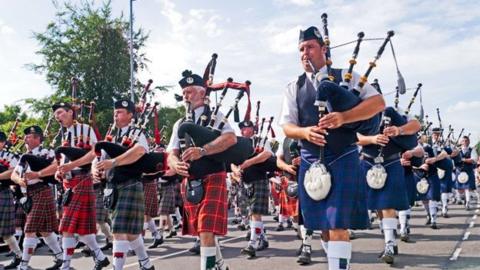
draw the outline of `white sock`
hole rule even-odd
[[[200,270],[209,270],[214,269],[216,261],[216,247],[200,247],[200,253],[201,259]]]
[[[304,239],[306,234],[306,229],[303,224],[298,226],[300,227],[300,234],[302,239]]]
[[[470,191],[471,190],[467,189],[465,191],[465,196],[466,200],[465,204],[468,206],[470,204],[471,196]]]
[[[91,251],[93,251],[95,259],[101,261],[105,259],[105,255],[104,254],[101,250],[97,242],[94,234],[89,234],[87,235],[83,235],[79,237],[79,240],[88,246],[88,249],[89,247]]]
[[[399,214],[400,231],[400,233],[406,233],[407,223],[407,211],[399,211],[398,216]]]
[[[136,256],[137,256],[142,267],[149,268],[152,266],[144,245],[143,239],[140,235],[136,240],[130,242],[130,245],[131,249],[135,251]]]
[[[307,229],[305,231],[305,235],[302,240],[302,244],[305,246],[311,246],[311,244],[313,236],[313,230]]]
[[[219,242],[217,237],[215,237],[216,249],[216,265],[221,269],[219,270],[224,270],[226,269],[226,265],[225,265],[221,251]]]
[[[321,244],[323,249],[324,249],[325,253],[328,254],[328,242],[327,242],[323,240],[321,240]]]
[[[432,200],[430,200],[429,203],[429,210],[432,223],[436,223],[437,211],[437,202]]]
[[[37,238],[31,237],[25,237],[23,244],[23,246],[22,261],[21,266],[28,266],[28,261],[29,263],[30,259],[34,252],[36,246],[38,242]]]
[[[57,259],[61,259],[62,257],[62,250],[60,247],[58,240],[58,236],[54,233],[50,233],[47,237],[43,237],[43,240],[52,251]]]
[[[64,269],[69,269],[71,260],[71,256],[72,257],[74,253],[75,247],[77,243],[76,239],[72,237],[63,237],[62,245],[63,251],[63,263],[61,268]]]
[[[111,243],[113,240],[113,236],[111,232],[111,229],[108,223],[106,222],[101,222],[103,223],[99,223],[99,225],[101,232],[105,235],[106,239],[108,239]]]
[[[155,239],[157,239],[161,238],[162,234],[162,232],[157,229],[155,222],[152,218],[148,223],[148,228],[151,232]]]
[[[113,243],[113,248],[112,252],[113,258],[113,266],[115,270],[122,270],[126,260],[127,254],[128,251],[130,246],[130,242],[126,240],[114,240]]]
[[[397,227],[397,222],[396,218],[384,218],[383,220],[384,230],[384,234],[385,244],[388,246],[392,246],[392,247],[396,245],[394,233],[394,231]]]
[[[265,226],[262,220],[261,222],[261,232],[259,237],[264,238],[262,239],[267,240],[267,235],[266,237],[264,226]]]
[[[447,212],[448,200],[448,193],[441,193],[442,210],[442,213],[446,213]]]
[[[251,220],[250,223],[250,230],[251,232],[249,245],[256,247],[256,243],[258,238],[261,234],[262,221],[255,221]]]
[[[383,227],[383,219],[379,219],[379,226],[380,230],[381,230],[385,229]]]
[[[180,213],[179,207],[176,207],[175,211],[175,215],[177,219],[177,220],[180,224],[182,220],[182,215]]]
[[[8,245],[11,251],[14,252],[17,257],[21,257],[22,255],[22,251],[21,251],[17,241],[15,237],[12,235],[8,236],[4,236],[3,239]]]
[[[350,242],[342,241],[329,241],[329,245],[327,257],[328,257],[328,270],[345,270],[349,269],[350,262],[352,250],[352,246]]]
[[[285,219],[284,215],[280,214],[279,215],[279,222],[278,220],[279,224],[283,225],[284,221],[285,223]]]

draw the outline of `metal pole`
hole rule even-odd
[[[130,0],[130,90],[131,100],[134,104],[135,103],[134,96],[134,69],[133,50],[133,1],[135,0]]]

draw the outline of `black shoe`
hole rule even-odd
[[[5,257],[11,257],[15,255],[16,254],[12,251],[8,252],[10,253],[5,254]]]
[[[165,237],[167,239],[173,238],[173,237],[177,236],[177,232],[174,230],[170,231]]]
[[[402,233],[400,236],[400,240],[404,242],[408,242],[409,240],[409,234],[407,233]]]
[[[104,245],[106,246],[101,247],[100,249],[103,251],[109,250],[113,248],[113,246],[112,242],[106,241],[108,242]]]
[[[263,250],[269,247],[269,243],[266,239],[262,238],[260,238],[259,241],[258,246],[256,250],[259,251]]]
[[[430,229],[436,229],[434,230],[439,229],[436,223],[437,222],[433,222],[430,227],[432,228]]]
[[[287,228],[290,229],[293,227],[293,223],[289,218],[287,221]]]
[[[237,224],[237,229],[239,229],[241,231],[245,231],[247,228],[245,224],[241,223],[238,225]]]
[[[85,246],[85,244],[84,243],[79,241],[76,246],[75,249],[78,249]]]
[[[442,216],[445,218],[449,218],[449,217],[448,213],[444,212],[446,213],[442,213]]]
[[[303,248],[303,242],[297,250],[296,253],[297,256],[300,256],[301,252],[302,254]]]
[[[273,219],[274,221],[278,222],[279,220],[279,216],[277,215],[278,216],[274,216]]]
[[[250,258],[252,258],[256,256],[256,251],[254,247],[250,245],[247,246],[247,247],[241,250],[241,254],[246,255]]]
[[[306,246],[303,247],[301,252],[297,260],[297,264],[298,263],[301,265],[306,265],[311,264],[311,247],[306,245]]]
[[[61,265],[62,267],[63,261],[62,259],[55,259],[54,261],[54,265],[48,268],[45,269],[48,270],[56,270],[60,269]]]
[[[194,246],[189,249],[188,251],[197,255],[201,254],[200,253],[200,241],[198,240],[196,241],[195,242]]]
[[[234,225],[238,224],[241,222],[237,219],[235,218],[230,222]]]
[[[394,255],[392,251],[390,249],[386,248],[386,249],[382,254],[380,258],[382,261],[388,264],[393,264],[394,260]]]
[[[16,269],[19,264],[20,266],[21,261],[21,257],[16,256],[12,259],[11,263],[4,267],[4,269]]]
[[[95,260],[95,264],[93,270],[99,270],[103,269],[103,268],[108,266],[110,263],[107,257],[106,256],[103,260],[99,261],[100,260]]]
[[[164,243],[163,237],[158,238],[154,239],[154,240],[153,244],[148,247],[148,249],[151,249],[156,248],[162,244],[163,244],[163,241]]]
[[[394,245],[396,246],[393,246],[393,253],[394,255],[398,255],[398,245]]]
[[[251,231],[248,231],[245,238],[246,241],[249,241],[251,236]]]
[[[431,224],[431,220],[430,216],[427,216],[427,218],[425,224],[426,225],[430,225]]]
[[[275,231],[279,232],[277,231],[284,231],[285,230],[284,226],[280,223],[275,230]]]
[[[81,251],[82,254],[86,257],[91,257],[93,253],[92,252],[91,250],[87,248],[83,248]]]

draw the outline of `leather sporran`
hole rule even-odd
[[[68,206],[70,202],[73,195],[73,191],[70,187],[69,189],[66,189],[62,197],[62,206]]]
[[[24,197],[20,198],[19,203],[21,207],[26,214],[29,214],[31,211],[33,205],[33,201],[32,201],[31,197],[27,196],[22,196]]]
[[[104,189],[103,198],[103,203],[106,209],[112,210],[113,211],[116,205],[118,197],[118,190],[114,187],[107,185],[108,186]]]
[[[186,187],[186,197],[187,201],[193,204],[198,204],[203,200],[205,193],[204,187],[204,183],[202,179],[197,179],[193,180],[187,180]]]
[[[286,191],[287,195],[288,196],[292,198],[297,198],[298,196],[298,183],[293,181],[289,181],[288,184]]]
[[[251,199],[252,197],[253,199],[254,193],[254,184],[252,183],[244,183],[244,185],[247,197]]]

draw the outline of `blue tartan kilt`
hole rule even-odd
[[[416,177],[412,170],[408,168],[404,168],[404,172],[406,188],[407,192],[408,202],[410,206],[414,206],[416,199],[416,192],[417,194],[416,187],[416,181],[417,183]]]
[[[117,234],[141,234],[143,229],[145,205],[144,202],[143,182],[137,181],[132,183],[128,181],[125,185],[121,184],[118,187],[118,199],[115,208],[112,213],[112,233]]]
[[[469,189],[472,190],[476,190],[475,181],[475,175],[473,170],[466,170],[466,174],[467,173],[469,178],[467,182],[463,184],[457,181],[459,173],[460,174],[461,170],[457,170],[455,176],[456,174],[455,181],[455,188],[461,190]]]
[[[363,176],[359,161],[359,154],[356,146],[350,146],[342,154],[336,155],[326,155],[325,159],[327,166],[332,178],[332,187],[327,197],[320,201],[316,201],[310,198],[306,192],[304,186],[304,180],[305,174],[311,163],[318,159],[317,156],[313,155],[302,149],[301,153],[302,159],[299,171],[299,201],[304,224],[306,228],[314,230],[349,229],[366,229],[369,223],[366,196],[366,183]]]
[[[5,236],[12,236],[15,232],[15,209],[13,196],[9,188],[0,187],[0,237]]]
[[[440,180],[440,192],[443,193],[451,193],[452,191],[452,187],[454,182],[452,180],[452,171],[445,170],[445,176],[441,179]]]
[[[423,200],[421,201],[427,200],[440,201],[441,199],[440,186],[440,178],[439,180],[437,173],[430,175],[427,179],[429,186],[427,193],[423,194],[419,194],[417,191],[417,200]],[[419,177],[416,177],[417,182],[421,180]]]
[[[409,208],[409,204],[407,194],[407,187],[404,178],[404,170],[400,163],[399,159],[388,161],[383,164],[383,165],[387,173],[387,178],[384,187],[380,189],[372,189],[367,185],[367,202],[369,210],[381,210],[385,209],[406,210]],[[367,172],[373,165],[369,161],[361,160],[361,165],[364,171],[364,176],[366,176]]]

